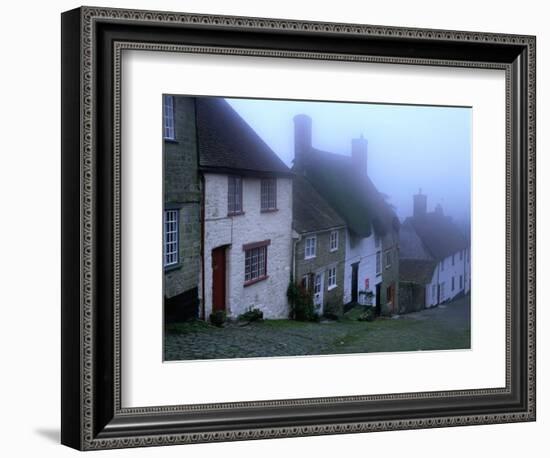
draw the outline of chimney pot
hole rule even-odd
[[[367,174],[367,159],[368,141],[363,137],[362,133],[359,138],[352,139],[351,152],[352,160],[357,170],[364,174]]]

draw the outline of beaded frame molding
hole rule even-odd
[[[238,17],[83,7],[62,13],[62,444],[83,450],[361,432],[528,421],[535,421],[535,39],[531,36]],[[120,294],[120,184],[121,168],[120,127],[121,53],[124,49],[345,61],[501,69],[506,74],[506,384],[504,388],[211,404],[126,408],[121,407]]]

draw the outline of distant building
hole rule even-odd
[[[462,232],[449,216],[444,215],[441,205],[437,205],[433,212],[427,212],[427,196],[419,192],[413,199],[413,216],[406,219],[403,225],[404,229],[401,236],[401,254],[400,259],[403,273],[401,277],[403,288],[408,281],[420,285],[425,284],[424,303],[426,307],[434,306],[451,300],[460,294],[467,294],[470,289],[470,254],[469,237]],[[426,269],[430,261],[434,264],[431,274],[428,278]],[[417,263],[417,267],[415,275],[410,267],[412,263]],[[412,272],[409,277],[404,272]]]
[[[344,221],[346,226],[344,269],[344,303],[362,303],[375,305],[379,313],[395,313],[398,309],[398,275],[399,267],[398,247],[399,221],[394,212],[383,196],[376,188],[367,174],[367,142],[363,137],[352,140],[351,156],[323,151],[312,146],[312,119],[305,115],[297,115],[295,119],[295,158],[293,170],[303,176]]]
[[[317,313],[324,314],[341,315],[343,312],[345,256],[347,243],[345,222],[302,175],[296,174],[294,178],[293,193],[294,265],[293,278],[312,294]]]

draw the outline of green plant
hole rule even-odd
[[[374,321],[376,316],[373,308],[369,307],[356,319],[359,321],[365,321],[370,322]]]
[[[251,307],[251,308],[244,313],[240,315],[239,314],[238,320],[243,321],[253,322],[258,321],[262,321],[263,319],[263,313],[260,309]]]
[[[303,287],[292,281],[289,284],[287,291],[287,295],[290,305],[290,318],[299,321],[319,321],[319,315],[315,310],[312,294]]]
[[[213,325],[220,327],[225,323],[227,319],[227,315],[225,310],[217,310],[210,314],[210,320]]]

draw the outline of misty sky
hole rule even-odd
[[[468,219],[470,208],[470,170],[472,110],[467,108],[347,103],[236,99],[226,99],[287,165],[291,166],[294,155],[294,132],[293,117],[303,112],[312,118],[312,142],[314,147],[343,155],[351,155],[351,139],[363,135],[368,141],[368,173],[380,192],[390,195],[389,202],[395,206],[398,216],[402,219],[412,214],[412,195],[422,188],[422,192],[428,196],[428,212],[439,202],[446,213],[461,221]]]

